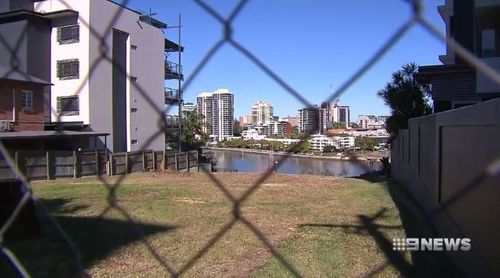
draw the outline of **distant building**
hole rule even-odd
[[[246,140],[260,140],[265,139],[266,136],[264,135],[259,134],[259,132],[255,129],[250,129],[242,131],[242,138]]]
[[[351,136],[336,136],[332,138],[335,140],[335,141],[338,147],[338,149],[350,149],[355,147],[355,137]]]
[[[366,129],[381,129],[385,127],[385,123],[388,116],[384,116],[366,115],[359,115],[357,121],[359,128]]]
[[[339,106],[337,107],[338,111],[338,123],[339,123],[343,124],[345,128],[348,128],[350,123],[350,107],[348,106]]]
[[[332,107],[331,103],[327,102],[322,102],[320,106],[323,109],[325,109],[327,121],[329,121],[331,120],[332,112]]]
[[[325,109],[319,108],[318,106],[309,107],[300,109],[299,114],[300,121],[299,122],[299,130],[301,133],[312,134],[324,134],[326,130],[326,113]]]
[[[290,123],[285,121],[273,121],[256,128],[260,128],[261,132],[261,134],[269,136],[273,136],[284,137],[289,134],[290,134],[292,128]]]
[[[335,123],[342,123],[344,127],[344,128],[348,128],[350,125],[350,110],[349,106],[343,106],[339,105],[339,101],[338,99],[331,103],[329,103],[325,102],[321,103],[321,109],[325,109],[326,115],[326,120],[327,128],[333,128]]]
[[[332,146],[336,148],[341,150],[354,148],[355,144],[355,138],[351,136],[341,136],[329,137],[322,135],[313,135],[309,140],[311,150],[317,150],[322,152],[326,146]]]
[[[219,89],[213,92],[204,92],[197,96],[198,110],[198,114],[203,116],[203,124],[204,122],[203,130],[212,138],[213,138],[219,142],[233,136],[234,122],[234,96],[228,89]]]
[[[212,133],[212,124],[211,126],[212,120],[212,93],[208,92],[201,92],[197,97],[197,113],[202,116],[202,131],[209,135],[213,134]]]
[[[257,103],[252,106],[252,125],[255,126],[264,125],[262,124],[268,123],[273,120],[274,113],[273,110],[273,106],[267,102],[265,101],[258,101]]]
[[[188,103],[184,103],[182,107],[182,112],[197,112],[197,105],[193,103],[187,102]]]
[[[383,123],[385,125],[386,122],[389,117],[390,116],[377,116],[377,120],[379,123]]]
[[[299,116],[285,116],[287,117],[283,117],[283,120],[289,123],[290,123],[291,127],[297,127],[299,126],[299,122],[300,120]]]
[[[337,147],[333,138],[322,135],[314,135],[308,140],[310,144],[310,149],[315,150],[322,152],[326,146],[332,146]]]
[[[240,126],[243,128],[247,128],[252,122],[252,115],[243,115],[245,116],[240,116],[239,119]]]

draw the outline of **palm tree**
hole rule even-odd
[[[391,111],[391,115],[386,122],[386,130],[393,136],[397,135],[399,129],[404,129],[408,128],[408,119],[421,116],[432,113],[432,107],[429,102],[430,90],[430,84],[421,83],[415,78],[418,71],[418,66],[414,63],[410,63],[405,65],[400,69],[392,74],[391,82],[387,83],[384,89],[378,91],[377,95],[383,99],[386,105],[390,107]]]
[[[196,149],[207,141],[208,137],[206,133],[203,130],[203,116],[199,115],[194,111],[185,111],[182,120],[182,125],[183,127],[181,137],[181,141],[183,145],[183,149],[191,150]],[[196,139],[197,135],[198,135],[200,139]]]

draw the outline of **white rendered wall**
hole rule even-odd
[[[88,76],[89,60],[88,45],[90,33],[87,27],[89,20],[89,8],[90,6],[88,1],[78,1],[50,0],[35,3],[34,7],[35,11],[42,12],[50,12],[71,9],[79,12],[78,24],[80,25],[80,41],[76,43],[66,44],[60,45],[57,41],[57,27],[54,27],[51,34],[51,82],[54,84],[51,87],[51,102],[52,106],[51,119],[52,122],[67,122],[80,121],[86,124],[90,124],[89,113],[89,85]],[[80,64],[79,79],[61,80],[57,77],[57,60],[78,59]],[[80,108],[79,115],[64,116],[58,117],[56,108],[57,98],[63,96],[71,96],[78,95]]]

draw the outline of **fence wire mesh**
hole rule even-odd
[[[245,203],[280,166],[297,150],[302,146],[300,142],[278,160],[274,167],[267,170],[239,197],[234,195],[217,175],[203,169],[215,186],[232,204],[232,217],[217,233],[182,266],[176,267],[162,256],[150,242],[139,225],[118,200],[117,191],[124,180],[126,175],[120,175],[113,184],[101,176],[99,178],[107,193],[105,197],[107,205],[99,215],[103,216],[113,209],[124,217],[138,235],[142,243],[154,258],[170,276],[176,277],[184,274],[204,256],[214,245],[238,223],[242,224],[257,237],[279,262],[289,271],[290,275],[298,277],[303,275],[286,257],[282,255],[275,245],[255,224],[242,214],[241,210]],[[471,52],[442,33],[423,16],[423,1],[405,1],[412,9],[412,14],[368,60],[335,91],[324,102],[330,102],[338,98],[374,66],[416,25],[423,27],[426,31],[449,46],[472,67],[500,85],[500,74]],[[227,17],[222,16],[217,9],[201,0],[194,0],[197,6],[219,22],[222,30],[220,39],[211,47],[194,69],[182,86],[182,91],[186,91],[216,54],[225,45],[231,46],[273,80],[289,94],[305,106],[312,106],[301,92],[295,89],[284,79],[251,51],[233,37],[233,22],[243,13],[249,0],[240,0]],[[31,275],[16,254],[5,245],[5,235],[22,210],[30,200],[36,201],[28,178],[18,169],[14,158],[0,140],[0,153],[22,184],[22,196],[14,209],[0,230],[0,250],[22,277],[30,277]],[[91,65],[83,78],[80,87],[72,94],[78,97],[99,63],[110,63],[123,74],[131,78],[124,67],[114,62],[110,53],[110,48],[105,39],[113,29],[114,24],[118,21],[125,8],[119,8],[112,17],[104,33],[98,31],[88,22],[82,21],[83,27],[88,29],[91,35],[100,41],[99,58]],[[426,216],[430,219],[467,194],[484,180],[500,174],[500,161],[493,164],[479,177],[441,205],[440,210],[431,212]],[[0,44],[11,52],[10,61],[11,66],[1,79],[20,75],[29,80],[33,78],[19,68],[19,48],[21,36],[15,46],[11,46],[5,39],[3,34],[0,34]],[[144,146],[146,147],[157,137],[168,131],[164,119],[165,112],[160,110],[144,89],[137,83],[131,83],[158,114],[157,131]],[[55,219],[51,215],[41,202],[42,212],[62,238],[77,262],[82,262],[78,248]],[[67,10],[72,10],[71,3],[61,0]],[[388,264],[384,264],[367,276],[378,273]],[[78,264],[81,274],[85,273],[85,266]],[[125,0],[120,3],[123,7],[127,6],[129,1]],[[52,104],[53,114],[59,115]],[[57,132],[64,135],[65,131],[61,128]],[[59,117],[55,122],[61,122]],[[28,32],[25,26],[24,32]]]

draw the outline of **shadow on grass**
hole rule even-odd
[[[426,213],[419,203],[411,194],[407,189],[397,182],[385,176],[374,173],[370,173],[358,178],[364,179],[373,183],[380,183],[380,185],[386,185],[392,199],[398,209],[405,233],[407,238],[432,238],[440,236],[430,220],[425,217]],[[431,252],[413,251],[411,254],[413,264],[409,270],[410,276],[443,277],[463,277],[464,273],[461,268],[452,261],[448,256],[445,251],[435,251]],[[397,252],[391,249],[390,252],[393,253]]]
[[[154,234],[169,232],[176,228],[175,226],[137,223],[135,228],[129,221],[99,217],[71,216],[81,210],[88,207],[84,205],[73,205],[70,199],[42,199],[42,201],[55,219],[77,247],[81,257],[82,262],[77,262],[71,250],[63,240],[61,236],[47,218],[39,215],[42,231],[41,236],[32,239],[14,242],[6,242],[6,246],[11,249],[32,276],[37,277],[68,277],[78,273],[78,263],[87,268],[106,258],[119,248],[144,239]],[[12,265],[3,254],[0,254],[0,277],[17,277],[16,272]]]
[[[392,238],[387,238],[383,231],[390,229],[400,229],[402,226],[392,226],[376,224],[377,220],[383,219],[387,209],[383,208],[372,215],[357,215],[361,225],[331,224],[317,224],[311,223],[299,225],[303,227],[340,228],[346,233],[352,233],[372,236],[375,241],[380,251],[382,251],[386,258],[386,263],[362,276],[365,277],[371,277],[376,275],[382,271],[389,265],[394,266],[404,277],[463,277],[464,275],[461,269],[455,264],[451,260],[444,252],[427,252],[415,251],[411,252],[411,261],[408,261],[400,251],[393,250]],[[381,186],[386,184],[389,192],[399,212],[405,233],[407,238],[430,238],[439,236],[429,220],[424,217],[425,214],[414,198],[399,184],[383,176],[373,173],[368,173],[357,178],[360,178]]]

